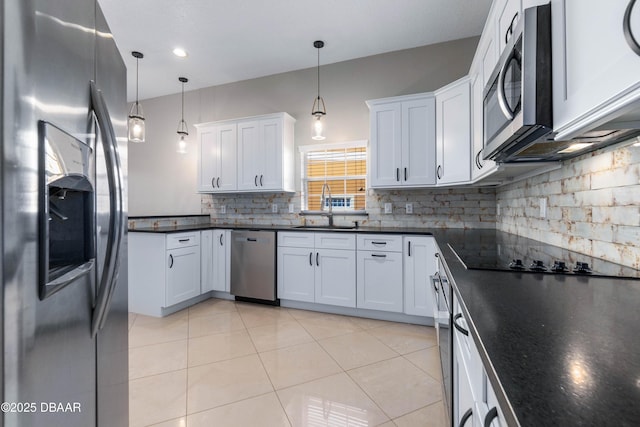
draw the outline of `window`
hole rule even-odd
[[[328,209],[330,203],[334,212],[365,211],[367,141],[355,141],[347,143],[312,145],[300,147],[302,162],[302,204],[303,210],[314,211],[322,210],[322,188],[325,182],[329,185],[331,196],[331,201],[326,196],[324,210]]]

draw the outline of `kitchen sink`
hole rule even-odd
[[[298,226],[294,226],[293,229],[303,229],[313,231],[343,231],[356,230],[357,226],[353,225],[349,226],[325,226],[305,225]]]

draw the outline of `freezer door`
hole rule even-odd
[[[13,427],[42,426],[86,427],[96,425],[96,358],[95,343],[90,330],[95,281],[95,274],[86,274],[41,301],[38,292],[39,237],[38,210],[40,193],[38,186],[38,122],[47,121],[95,149],[95,142],[91,136],[89,81],[94,78],[95,6],[94,1],[63,0],[59,1],[33,0],[29,1],[3,1],[0,15],[3,40],[3,53],[2,162],[2,244],[3,343],[4,401],[16,403],[36,403],[34,412],[4,412],[0,424]]]

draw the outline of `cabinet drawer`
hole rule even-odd
[[[315,249],[345,249],[356,250],[356,235],[351,233],[346,234],[341,232],[330,232],[326,233],[315,233]]]
[[[301,232],[277,232],[277,245],[281,247],[291,247],[310,248],[314,248],[315,233],[311,232],[299,231]]]
[[[359,234],[357,240],[357,246],[358,250],[364,250],[380,252],[402,252],[402,236],[398,235],[386,235],[364,234]]]
[[[167,250],[185,247],[195,246],[200,244],[200,231],[196,231],[192,232],[184,233],[168,234],[166,237],[166,248]]]

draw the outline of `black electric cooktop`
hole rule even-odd
[[[480,239],[468,240],[464,239],[448,244],[468,269],[494,270],[501,271],[514,271],[526,273],[558,274],[631,278],[640,279],[640,270],[618,264],[595,257],[572,251],[531,239],[499,231],[483,233]]]

